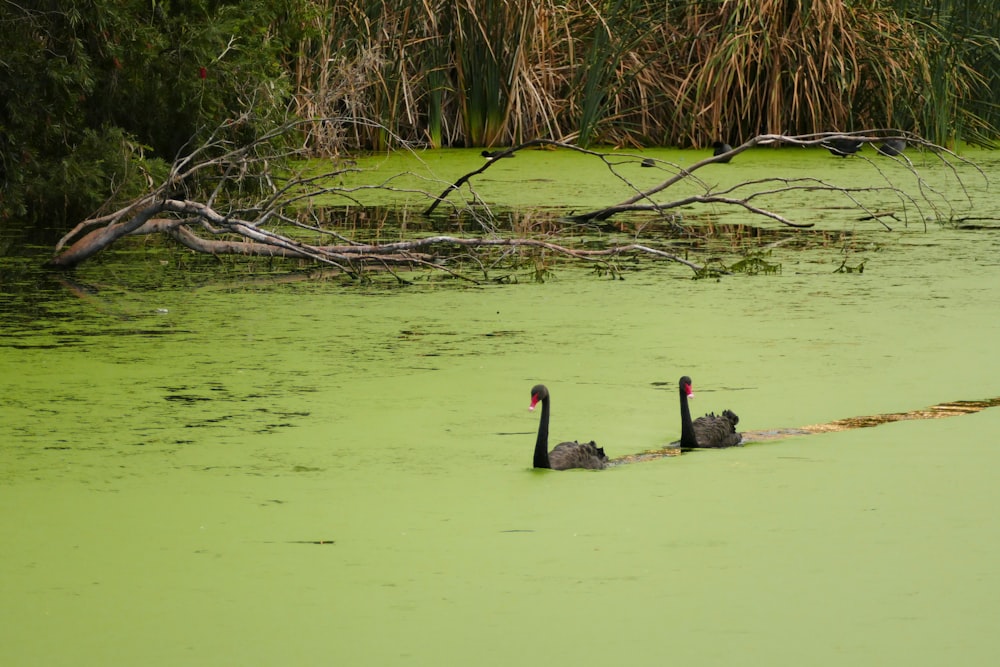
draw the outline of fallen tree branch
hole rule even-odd
[[[358,271],[354,265],[386,264],[433,267],[464,279],[468,278],[443,266],[438,254],[430,251],[436,247],[479,249],[497,247],[545,249],[565,256],[588,261],[602,261],[606,258],[633,253],[641,253],[682,264],[697,272],[703,269],[701,265],[662,250],[635,243],[594,250],[575,249],[548,241],[523,238],[468,238],[442,235],[404,241],[379,244],[360,244],[314,246],[298,243],[276,233],[259,230],[247,223],[230,221],[224,224],[248,240],[242,241],[201,237],[192,231],[192,219],[147,219],[136,227],[135,220],[100,229],[78,242],[86,244],[89,238],[99,236],[101,244],[127,227],[134,235],[167,234],[189,249],[203,253],[217,255],[238,255],[310,260],[334,266],[354,278]],[[185,211],[198,210],[219,224],[218,214],[209,216],[202,205],[190,202],[164,202],[164,208]],[[70,261],[79,261],[84,250],[82,246],[75,251],[71,249],[57,258],[64,263],[53,266],[71,266]],[[225,233],[215,228],[214,235]]]
[[[360,207],[360,192],[370,188],[403,193],[392,184],[401,174],[391,175],[375,185],[340,186],[341,175],[358,169],[351,163],[334,163],[326,173],[302,175],[284,167],[279,178],[273,171],[287,158],[298,156],[297,150],[271,142],[315,119],[291,123],[246,146],[232,147],[214,138],[174,162],[168,178],[153,191],[127,203],[114,212],[81,222],[58,242],[49,266],[71,268],[129,235],[164,234],[192,251],[209,254],[277,257],[323,264],[356,279],[368,268],[402,266],[430,268],[469,281],[462,268],[471,265],[486,275],[503,261],[518,263],[520,250],[528,249],[601,264],[616,272],[613,261],[623,255],[644,255],[683,264],[699,275],[706,267],[641,239],[638,231],[630,242],[619,242],[608,247],[580,249],[546,236],[501,230],[496,217],[472,186],[475,178],[501,159],[528,148],[539,147],[570,150],[603,162],[613,178],[633,191],[625,201],[588,212],[570,214],[566,219],[582,223],[601,221],[626,212],[666,214],[679,208],[703,205],[732,206],[792,229],[812,228],[813,222],[796,220],[761,203],[765,198],[798,192],[824,192],[840,195],[888,230],[887,213],[873,209],[860,198],[863,193],[893,194],[903,205],[921,211],[925,206],[939,217],[947,213],[935,198],[950,205],[921,175],[906,155],[893,157],[917,179],[919,194],[912,194],[895,185],[877,164],[872,163],[887,183],[860,188],[843,187],[812,177],[754,179],[716,190],[698,177],[697,172],[708,164],[725,161],[753,147],[774,145],[819,146],[841,138],[870,143],[899,138],[939,156],[954,171],[953,159],[966,162],[953,153],[906,133],[884,130],[859,133],[822,133],[802,136],[760,135],[722,155],[709,156],[685,168],[659,159],[652,166],[671,172],[660,184],[644,189],[634,184],[623,167],[649,166],[641,154],[604,153],[553,140],[536,138],[486,156],[482,165],[447,186],[440,194],[404,190],[432,200],[423,212],[428,217],[456,191],[469,186],[473,203],[455,210],[475,220],[483,230],[479,236],[440,235],[382,243],[364,243],[321,225],[312,210],[318,197],[335,195]],[[703,192],[670,200],[661,196],[680,181],[697,185]],[[688,234],[670,213],[668,232]],[[592,237],[594,226],[560,227],[563,236],[583,227]],[[719,260],[709,260],[715,273],[727,272]]]

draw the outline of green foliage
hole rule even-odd
[[[927,135],[939,143],[949,143],[960,140],[992,146],[1000,127],[1000,5],[980,0],[895,0],[894,5],[897,11],[908,18],[920,40],[920,48],[928,54],[929,68],[924,97],[912,111],[918,126],[926,128]]]
[[[846,257],[835,271],[834,269],[834,273],[863,273],[864,271],[865,260],[863,260],[854,266],[848,266]]]
[[[469,145],[490,146],[503,140],[503,133],[519,71],[523,64],[524,51],[531,47],[527,37],[531,34],[528,22],[533,16],[530,2],[494,0],[483,2],[465,0],[456,4],[454,24],[456,28],[454,40],[456,55],[455,68],[456,88],[462,123]]]
[[[79,141],[63,159],[49,167],[28,183],[26,200],[33,209],[47,211],[61,219],[70,221],[83,219],[96,211],[107,202],[128,201],[148,191],[152,185],[164,181],[169,171],[169,166],[163,159],[146,159],[146,148],[136,143],[120,128],[108,127],[99,130],[83,129]]]
[[[775,275],[781,272],[781,264],[768,261],[771,252],[755,251],[748,251],[743,258],[728,267],[721,258],[709,258],[701,268],[696,270],[693,279],[697,280],[704,279],[711,279],[720,280],[723,276],[738,273],[749,275]]]
[[[595,12],[589,41],[586,45],[584,58],[576,73],[577,89],[575,96],[579,117],[577,144],[587,147],[597,135],[599,125],[610,115],[614,116],[614,99],[642,73],[644,66],[633,62],[628,68],[623,61],[653,29],[652,24],[641,22],[644,16],[640,2],[617,0],[606,4],[602,12]],[[624,77],[620,73],[624,70],[628,71]]]
[[[710,258],[700,269],[696,269],[692,279],[695,280],[713,279],[717,281],[721,280],[722,276],[730,274],[730,270],[720,258]]]
[[[33,10],[30,3],[0,3],[0,39],[5,46],[0,59],[0,90],[9,91],[0,108],[0,219],[16,216],[58,224],[76,221],[106,200],[120,201],[135,193],[136,185],[156,171],[145,158],[149,156],[169,160],[200,143],[227,120],[242,116],[244,122],[228,124],[218,141],[245,143],[281,122],[291,91],[281,60],[287,46],[301,37],[300,23],[286,20],[310,0],[190,0],[183,2],[136,0],[90,0],[76,3],[51,3],[47,10]]]
[[[92,121],[110,122],[132,133],[153,147],[157,154],[171,158],[192,144],[205,139],[218,125],[242,111],[250,111],[251,125],[243,124],[231,139],[238,141],[255,138],[281,120],[283,103],[290,91],[281,66],[282,46],[269,26],[278,18],[269,3],[259,0],[228,3],[199,1],[157,4],[140,3],[147,10],[117,17],[116,25],[107,27],[104,43],[93,47],[111,62],[94,93],[89,109]]]
[[[728,268],[732,273],[743,273],[749,275],[773,275],[781,272],[781,264],[767,261],[765,258],[770,256],[770,252],[748,252],[744,258],[738,261]]]

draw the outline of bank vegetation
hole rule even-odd
[[[737,146],[764,135],[800,136],[881,128],[951,148],[961,141],[990,144],[1000,128],[1000,9],[975,0],[723,0],[653,1],[403,0],[91,0],[81,3],[0,3],[0,91],[0,219],[65,230],[84,220],[98,220],[159,191],[164,182],[183,186],[184,199],[236,210],[268,191],[267,172],[277,161],[304,156],[339,156],[370,149],[454,146],[511,146],[538,139],[580,146],[705,146],[718,139]],[[207,165],[234,153],[273,145],[277,137],[284,145],[240,164],[259,170],[258,176],[206,169],[192,171],[178,184],[177,164],[194,153]]]

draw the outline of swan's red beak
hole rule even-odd
[[[687,397],[692,398],[694,397],[694,393],[692,388],[690,384],[686,384],[685,386],[685,390]]]
[[[536,395],[532,395],[531,403],[529,407],[529,411],[533,411],[539,401],[539,397]]]

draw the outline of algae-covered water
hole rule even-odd
[[[999,408],[947,419],[908,421],[666,458],[593,472],[530,469],[538,414],[527,412],[530,386],[544,381],[553,393],[553,439],[593,438],[614,457],[653,448],[679,437],[676,379],[693,376],[696,413],[732,408],[748,431],[790,427],[1000,395],[1000,234],[997,198],[980,182],[972,192],[982,225],[853,227],[851,265],[864,256],[864,273],[834,273],[845,251],[827,247],[780,250],[781,274],[694,281],[680,267],[646,262],[619,281],[570,265],[557,267],[547,282],[480,286],[430,283],[401,288],[320,282],[220,286],[166,275],[158,289],[131,276],[138,257],[126,248],[76,273],[86,290],[43,277],[32,291],[7,284],[0,307],[0,628],[3,665],[247,665],[646,664],[890,665],[993,664],[1000,655],[1000,561]],[[140,255],[159,267],[175,250]],[[853,161],[817,161],[824,168],[846,170]]]

